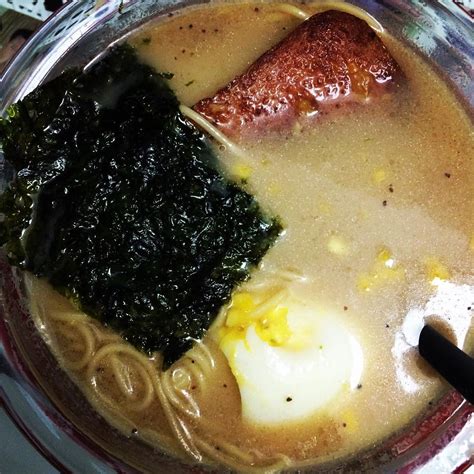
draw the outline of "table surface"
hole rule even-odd
[[[41,456],[16,427],[5,412],[0,407],[0,474],[55,474],[59,472],[54,468]]]

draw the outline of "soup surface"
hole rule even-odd
[[[37,323],[61,364],[101,413],[128,436],[137,436],[184,459],[227,465],[239,470],[280,468],[333,460],[369,447],[406,426],[448,387],[419,362],[416,349],[419,332],[426,320],[436,320],[460,346],[472,352],[472,314],[474,299],[474,146],[470,120],[444,82],[422,60],[390,36],[381,36],[407,77],[394,94],[341,113],[318,118],[311,126],[297,127],[285,136],[254,138],[237,144],[244,151],[237,156],[216,145],[222,170],[256,196],[262,205],[281,218],[285,231],[248,282],[236,291],[230,305],[224,309],[205,338],[164,373],[160,370],[159,357],[149,359],[111,331],[83,314],[43,282],[28,276],[31,306]],[[189,106],[210,95],[248,67],[259,56],[288,34],[301,21],[271,4],[199,6],[151,24],[129,38],[144,62],[175,76],[169,82],[181,102]],[[301,352],[296,360],[291,354],[292,348]],[[279,375],[272,378],[272,360]],[[307,12],[317,11],[306,4]]]

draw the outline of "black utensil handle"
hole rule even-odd
[[[430,325],[426,325],[421,332],[419,340],[419,352],[422,357],[458,391],[462,394],[467,401],[474,404],[474,359],[458,348]]]

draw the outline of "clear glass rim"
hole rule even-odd
[[[19,73],[31,62],[30,51],[35,44],[39,44],[53,34],[58,25],[67,17],[72,17],[84,9],[84,6],[94,7],[94,0],[85,0],[80,2],[72,2],[68,3],[47,20],[18,53],[9,64],[0,79],[0,114],[4,113],[8,105],[28,93],[47,77],[52,68],[63,59],[65,52],[74,46],[78,40],[95,28],[98,18],[105,21],[118,14],[122,4],[121,0],[115,0],[107,2],[72,30],[70,35],[59,45],[51,47],[48,51],[48,61],[37,57],[40,67],[35,69],[35,76],[17,87],[10,86],[18,82]],[[54,410],[57,418],[59,430],[66,430],[69,437],[83,446],[90,455],[95,458],[94,462],[100,463],[104,470],[111,469],[121,471],[134,472],[133,468],[126,466],[103,448],[91,440],[65,418],[57,408],[52,406],[47,397],[38,386],[33,375],[22,361],[16,357],[11,335],[3,313],[0,319],[0,354],[10,370],[17,372],[15,376],[23,390],[35,398],[36,408],[45,412]],[[397,466],[422,456],[431,440],[440,438],[440,431],[446,432],[451,428],[457,430],[461,421],[472,415],[473,409],[454,392],[450,392],[445,398],[451,405],[451,411],[442,426],[418,444],[400,452],[400,456],[393,461]],[[20,429],[45,458],[62,472],[69,470],[56,456],[26,425],[16,412],[11,394],[6,393],[0,382],[0,403]],[[467,108],[472,111],[474,103],[474,87],[472,82],[465,87],[462,95],[467,102]],[[163,6],[162,14],[173,10],[181,4],[180,0],[173,0]],[[128,9],[137,8],[141,0],[129,0],[122,3]],[[465,24],[463,19],[457,18],[460,33],[464,32],[469,25]],[[196,0],[192,4],[208,3],[209,0]],[[0,300],[0,311],[4,312],[4,302]],[[26,396],[20,389],[17,396]],[[392,468],[390,463],[383,468]],[[471,81],[474,76],[471,71]],[[0,169],[4,166],[0,162]]]

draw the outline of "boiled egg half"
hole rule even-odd
[[[214,337],[225,355],[240,390],[243,418],[249,421],[262,424],[276,424],[300,420],[313,414],[336,398],[342,391],[356,388],[360,381],[363,369],[363,354],[359,343],[345,322],[344,316],[334,310],[321,308],[311,301],[303,299],[287,288],[263,292],[242,291],[235,293],[218,329],[214,331]]]

